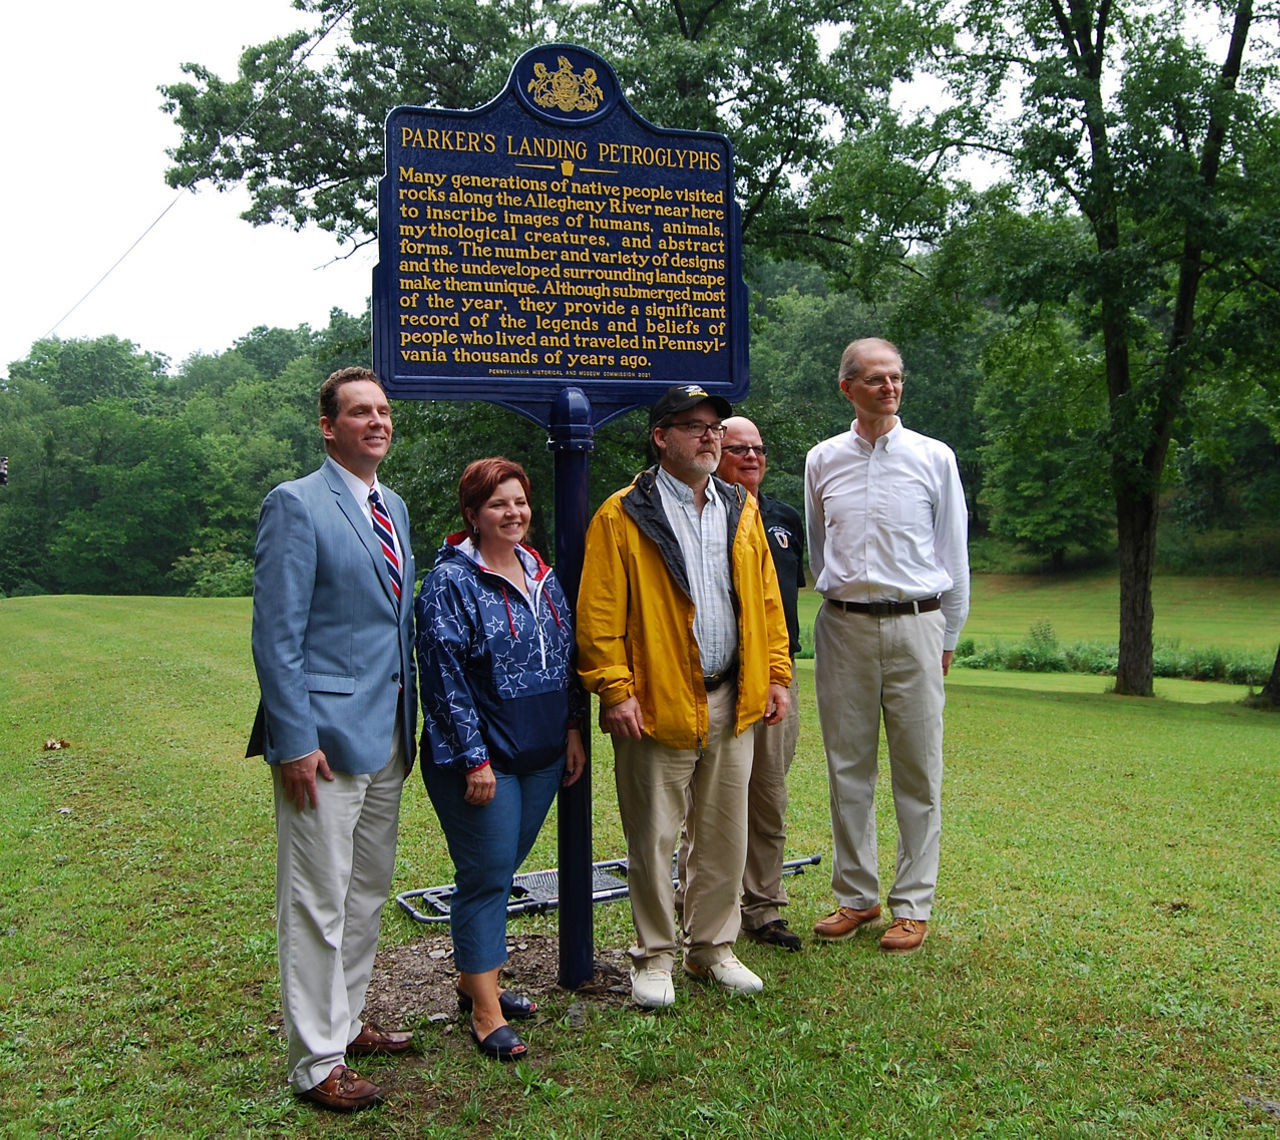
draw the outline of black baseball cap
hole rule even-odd
[[[663,419],[689,410],[704,402],[710,402],[721,420],[732,416],[732,405],[722,397],[710,394],[698,384],[672,386],[650,409],[649,418],[649,425],[651,429],[659,424]]]

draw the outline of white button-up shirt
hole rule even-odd
[[[708,480],[705,503],[700,513],[690,486],[659,467],[656,480],[660,500],[684,557],[694,608],[694,635],[699,649],[704,675],[712,676],[731,666],[737,651],[737,622],[731,595],[731,577],[728,544],[728,507],[715,489],[714,481]]]
[[[815,589],[826,598],[855,602],[914,601],[941,595],[946,627],[943,649],[954,650],[969,609],[969,567],[967,549],[967,509],[954,452],[943,443],[907,429],[900,423],[872,444],[852,429],[818,444],[807,453],[805,477],[806,524],[811,568],[815,575]]]

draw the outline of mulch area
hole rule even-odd
[[[427,1020],[451,1019],[457,1016],[456,977],[450,937],[442,934],[429,934],[403,945],[378,950],[363,1016],[387,1027],[397,1027]],[[559,941],[553,936],[530,933],[508,943],[508,960],[500,974],[501,983],[539,1001],[568,993],[559,986]],[[575,1000],[613,1006],[626,1006],[630,1001],[627,954],[621,949],[595,948],[595,970],[593,978],[572,992]]]

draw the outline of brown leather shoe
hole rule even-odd
[[[919,948],[925,939],[927,931],[927,921],[902,918],[894,918],[879,942],[881,951],[903,953],[913,951]]]
[[[413,1033],[404,1031],[389,1031],[381,1029],[377,1024],[366,1020],[359,1035],[348,1044],[346,1051],[349,1055],[398,1054],[410,1050]]]
[[[334,1111],[351,1112],[381,1104],[384,1099],[382,1090],[373,1083],[358,1076],[355,1071],[342,1065],[337,1065],[331,1071],[326,1080],[310,1089],[297,1095]]]
[[[817,924],[814,929],[814,934],[819,938],[826,940],[843,940],[853,935],[859,927],[872,922],[880,917],[881,909],[878,904],[873,907],[861,910],[841,905]]]

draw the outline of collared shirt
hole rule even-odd
[[[373,522],[369,499],[371,491],[377,491],[381,500],[386,508],[386,498],[375,475],[372,486],[366,485],[363,480],[335,461],[334,466],[360,506],[362,512],[369,524],[371,531],[373,527]],[[404,557],[400,540],[393,523],[392,530],[397,558],[403,567]]]
[[[716,491],[714,481],[709,479],[706,488],[706,502],[699,513],[692,487],[659,468],[656,479],[660,500],[684,557],[694,605],[694,635],[699,649],[704,675],[714,676],[732,665],[737,651],[737,621],[731,595],[727,507]]]
[[[946,628],[943,649],[954,650],[969,609],[969,569],[967,549],[967,509],[954,452],[943,443],[907,429],[900,423],[872,444],[857,433],[856,426],[811,448],[806,460],[805,499],[810,565],[815,575],[815,589],[826,598],[857,602],[914,601],[941,595]]]

